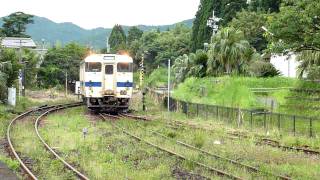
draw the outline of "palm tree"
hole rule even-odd
[[[188,73],[190,69],[191,64],[189,59],[188,55],[184,54],[183,56],[180,56],[176,59],[172,68],[175,75],[176,82],[179,83],[184,81],[187,76]]]
[[[299,77],[302,77],[305,72],[309,71],[312,67],[316,66],[320,66],[320,52],[318,51],[308,50],[304,50],[306,51],[302,51],[297,57],[297,62],[298,60],[301,64],[298,66],[299,72],[300,70]]]
[[[234,73],[239,73],[240,66],[246,63],[250,60],[246,55],[249,49],[251,49],[249,42],[245,40],[244,35],[242,31],[231,28],[224,28],[211,38],[213,42],[210,46],[209,54],[208,69],[208,74],[218,74],[225,73],[229,74]],[[219,71],[217,72],[214,71]]]

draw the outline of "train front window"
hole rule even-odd
[[[109,75],[113,74],[113,65],[106,65],[105,68],[105,74]]]
[[[85,65],[86,65],[85,70],[87,72],[101,72],[101,63],[99,62],[86,62]]]
[[[133,67],[132,63],[118,63],[117,66],[117,71],[120,72],[132,72],[133,71]]]

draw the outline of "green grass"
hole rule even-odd
[[[306,82],[301,80],[281,77],[267,78],[241,77],[222,77],[218,78],[210,77],[205,78],[189,78],[175,88],[173,93],[173,97],[179,100],[195,103],[214,105],[218,105],[237,108],[238,107],[249,109],[264,108],[274,112],[278,112],[288,114],[294,114],[306,116],[320,116],[319,111],[312,108],[320,108],[320,105],[318,101],[309,101],[308,98],[320,98],[319,93],[312,95],[308,93],[290,91],[288,88],[309,89],[320,89],[320,84],[310,82]],[[279,88],[275,91],[256,92],[251,88]],[[273,108],[270,103],[267,104],[262,100],[257,99],[267,99],[275,101]],[[300,99],[290,99],[290,97],[297,97]],[[302,100],[304,104],[300,104]]]
[[[259,167],[263,170],[277,174],[285,174],[290,176],[294,179],[318,179],[320,169],[319,160],[313,156],[309,156],[302,153],[291,151],[286,152],[282,150],[267,146],[260,146],[256,145],[257,138],[256,134],[265,136],[265,131],[258,131],[250,132],[244,129],[235,129],[220,121],[211,118],[207,119],[200,117],[192,117],[191,119],[182,114],[173,112],[169,114],[162,109],[158,104],[152,106],[153,99],[148,98],[147,100],[149,108],[149,112],[139,114],[152,116],[154,118],[159,120],[158,123],[141,123],[149,129],[155,130],[164,134],[168,134],[168,132],[174,131],[175,135],[172,139],[180,140],[201,148],[208,151],[213,152],[232,159],[237,159],[244,163]],[[279,140],[283,145],[292,146],[296,146],[307,145],[314,149],[318,149],[320,146],[320,138],[311,138],[287,136],[279,136],[278,132],[274,131],[270,131],[269,138],[270,138]],[[172,129],[171,126],[165,126],[164,122],[170,122],[171,119],[189,123],[196,125],[209,130],[196,129],[192,129],[187,126],[179,129]],[[250,137],[245,139],[229,139],[231,138],[225,133],[235,131],[245,132]],[[226,169],[230,168],[227,164],[222,168]],[[142,130],[134,127],[135,131],[143,131]],[[231,168],[234,172],[238,172],[239,170]],[[216,144],[215,141],[221,142],[221,145]],[[205,161],[203,162],[213,163],[209,161]]]
[[[91,116],[84,114],[85,110],[82,108],[75,108],[77,109],[67,110],[65,113],[52,115],[48,116],[47,125],[40,131],[52,146],[59,147],[59,149],[67,160],[78,165],[91,179],[172,179],[171,174],[172,168],[179,165],[179,161],[168,156],[164,153],[149,147],[143,143],[138,142],[128,137],[121,132],[114,129],[110,123],[100,121],[96,119],[93,121]],[[84,139],[81,132],[84,127],[89,128],[89,135]],[[91,123],[87,120],[92,120]]]
[[[7,127],[11,120],[19,114],[33,107],[40,106],[45,104],[49,105],[53,104],[66,103],[71,101],[69,100],[61,100],[63,99],[41,102],[36,102],[29,98],[23,97],[19,98],[21,99],[17,99],[17,103],[16,107],[9,106],[5,104],[0,104],[0,141],[4,141],[6,137],[6,135]],[[0,161],[4,162],[6,165],[17,173],[18,173],[19,169],[20,168],[16,168],[17,164],[18,166],[19,164],[17,160],[13,160],[9,158],[7,153],[4,149],[0,149]],[[29,125],[29,131],[33,132],[33,126]],[[20,134],[26,131],[22,131],[21,133],[18,133],[15,135],[19,136],[23,136],[23,134]],[[20,129],[24,130],[23,128]]]
[[[34,125],[32,119],[29,119],[22,122],[17,123],[13,128],[12,133],[12,138],[13,144],[22,159],[27,159],[32,162],[31,171],[40,179],[76,179],[72,173],[66,169],[62,163],[58,160],[53,158],[53,157],[44,147],[40,142],[34,130]]]

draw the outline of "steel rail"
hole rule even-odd
[[[229,179],[242,180],[243,178],[233,175],[218,169],[212,167],[204,164],[197,161],[192,160],[180,154],[179,154],[167,149],[160,146],[152,143],[140,137],[129,132],[123,128],[120,127],[112,123],[114,127],[121,131],[125,134],[139,141],[143,142],[148,145],[155,148],[167,153],[178,158],[182,160],[185,160],[193,163],[199,166],[215,173],[215,174],[229,178]],[[121,117],[105,114],[100,114],[101,117],[105,120],[107,120],[106,116],[110,117],[114,119],[118,119]]]
[[[11,138],[11,130],[14,123],[20,119],[21,119],[28,116],[29,115],[34,112],[37,112],[43,110],[49,109],[55,107],[53,106],[42,106],[25,112],[19,115],[12,120],[9,124],[7,128],[6,138],[9,145],[10,149],[11,152],[18,161],[20,165],[22,168],[31,179],[36,180],[37,180],[37,178],[31,171],[27,166],[22,160],[18,154],[16,150],[13,145]]]
[[[298,147],[281,145],[279,141],[273,140],[274,139],[265,138],[265,136],[258,135],[254,135],[257,140],[259,140],[255,143],[258,145],[267,145],[276,148],[284,150],[288,150],[293,151],[302,152],[309,155],[320,155],[320,151],[310,149],[306,148],[302,148]],[[209,131],[213,132],[213,130],[204,128],[194,125],[179,121],[171,120],[172,122],[169,124],[174,125],[180,127],[182,126],[196,129]],[[233,136],[246,139],[249,138],[247,135],[234,133],[233,132],[229,132],[226,134]]]
[[[34,126],[36,133],[38,137],[42,143],[46,148],[49,151],[58,159],[70,170],[74,173],[81,179],[85,180],[89,180],[89,178],[87,177],[67,162],[52,149],[45,141],[40,134],[39,131],[38,126],[39,128],[39,124],[42,118],[50,113],[63,109],[74,107],[82,105],[82,103],[77,103],[73,104],[69,104],[65,106],[62,106],[51,109],[45,112],[38,117],[35,122]]]
[[[271,175],[281,179],[288,180],[289,180],[292,178],[281,175],[278,175],[260,170],[256,167],[250,165],[244,164],[235,160],[229,158],[223,157],[217,154],[210,152],[204,150],[196,147],[192,145],[186,143],[182,141],[176,140],[175,139],[175,143],[202,153],[215,158],[218,159],[223,160],[230,163],[243,167],[253,172],[259,173],[263,173],[267,175]],[[156,131],[151,130],[144,127],[138,124],[136,125],[139,127],[156,135],[170,141],[173,140],[167,136]],[[120,114],[121,117],[136,117],[134,116],[128,116],[124,114]],[[142,117],[140,117],[136,119],[145,119]]]

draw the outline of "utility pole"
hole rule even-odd
[[[106,40],[107,42],[106,43],[107,53],[110,53],[110,46],[109,42],[109,38],[108,36]]]
[[[171,72],[170,74],[171,66],[171,61],[169,58],[168,63],[168,99],[167,100],[168,102],[167,107],[168,105],[167,109],[168,107],[168,112],[170,112],[170,80]]]
[[[67,97],[68,93],[68,73],[69,72],[65,71],[65,97]]]

